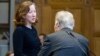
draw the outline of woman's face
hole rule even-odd
[[[33,4],[29,6],[30,10],[29,11],[26,15],[25,18],[25,22],[28,23],[35,23],[37,19],[36,16],[36,11],[35,4]]]

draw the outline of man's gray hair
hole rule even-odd
[[[66,27],[71,29],[72,31],[74,27],[74,18],[72,13],[68,11],[58,11],[55,18],[55,24],[56,22],[59,23],[59,27],[63,28],[67,28]]]

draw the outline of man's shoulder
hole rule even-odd
[[[80,34],[81,33],[71,32],[77,37],[86,38],[84,35]]]
[[[64,33],[63,31],[59,31],[52,33],[47,36],[56,36],[60,35]]]
[[[58,31],[47,35],[47,39],[61,39],[61,37],[65,37],[65,34],[67,37],[67,34],[63,31]]]
[[[79,33],[73,32],[75,36],[76,37],[81,41],[88,42],[87,36],[86,38],[84,35],[83,35]]]

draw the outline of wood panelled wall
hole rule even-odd
[[[96,55],[99,56],[100,56],[100,14],[99,16],[100,12],[100,0],[94,0],[93,3],[93,12],[94,16],[93,14],[94,18],[94,28],[93,26],[94,30],[94,34],[93,38],[94,42],[94,50]]]
[[[90,47],[92,51],[93,52],[94,52],[96,56],[100,56],[100,24],[99,26],[100,22],[100,0],[36,0],[37,8],[38,15],[39,21],[37,25],[38,32],[41,33],[49,34],[53,32],[54,32],[53,26],[54,28],[55,13],[60,10],[66,10],[70,11],[74,14],[75,22],[75,26],[74,31],[75,31],[84,35],[89,39],[90,43]]]
[[[40,33],[44,33],[48,34],[54,32],[53,26],[54,27],[55,14],[57,11],[64,10],[68,10],[72,12],[75,16],[76,24],[75,31],[79,32],[79,33],[83,32],[81,31],[81,27],[82,21],[81,23],[82,19],[82,14],[84,6],[82,5],[84,4],[83,1],[79,0],[73,1],[75,0],[41,0],[43,1],[37,0],[38,1],[37,4],[39,9],[41,6],[41,11],[40,9],[41,13],[40,11],[38,15],[39,17],[39,21],[42,23],[38,23],[40,30],[39,31]]]

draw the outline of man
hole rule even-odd
[[[45,38],[44,44],[41,50],[38,55],[39,56],[88,56],[88,40],[83,36],[79,34],[72,31],[74,27],[74,19],[73,14],[68,11],[60,11],[58,12],[57,13],[55,19],[55,27],[54,25],[55,32],[49,35],[47,35],[46,40]]]

